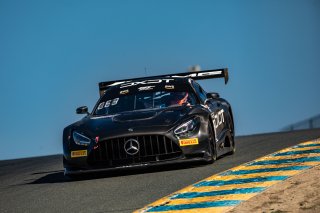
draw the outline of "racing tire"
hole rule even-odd
[[[228,153],[228,155],[233,155],[235,153],[236,149],[235,140],[234,142],[234,138],[232,135],[230,138],[229,136],[230,150]]]
[[[233,155],[235,153],[236,149],[235,141],[234,130],[233,120],[231,118],[229,122],[230,124],[230,135],[229,139],[230,147],[230,152],[229,150],[228,155]]]
[[[216,147],[215,138],[211,122],[210,121],[208,127],[208,131],[209,139],[208,137],[209,145],[209,151],[211,156],[208,162],[208,163],[212,164],[213,163],[217,160],[217,151]]]

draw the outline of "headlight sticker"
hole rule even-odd
[[[76,144],[82,146],[87,146],[91,143],[91,139],[87,137],[82,134],[79,133],[75,131],[73,133],[73,139],[75,143]]]
[[[195,119],[190,120],[187,122],[177,127],[174,131],[174,133],[178,136],[182,134],[187,133],[189,131],[193,131],[196,127],[198,123],[198,118],[193,118]]]
[[[198,139],[199,138],[192,138],[188,139],[183,139],[179,140],[179,145],[182,146],[186,146],[195,145],[199,144]]]

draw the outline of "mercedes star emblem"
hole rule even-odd
[[[127,154],[132,155],[134,155],[138,153],[139,151],[140,146],[138,141],[134,139],[130,139],[126,141],[124,145],[124,148]]]

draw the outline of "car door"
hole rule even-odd
[[[207,98],[207,94],[201,87],[198,83],[194,82],[193,83],[194,89],[195,89],[199,97],[202,104],[206,106],[210,112],[213,123],[213,127],[215,135],[216,142],[217,142],[222,138],[224,131],[226,128],[226,114],[225,116],[226,111],[225,107],[222,105],[220,100],[215,98]]]

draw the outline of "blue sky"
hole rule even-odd
[[[148,75],[155,75],[186,71],[190,65],[200,64],[203,69],[229,67],[230,82],[226,87],[221,80],[209,80],[200,82],[207,91],[217,91],[233,104],[237,134],[242,135],[277,131],[287,125],[320,113],[319,83],[320,77],[320,0],[273,0],[213,1],[198,0],[124,1],[36,1],[0,0],[0,84],[2,121],[0,125],[0,159],[5,159],[62,153],[62,129],[82,117],[74,113],[77,106],[87,105],[91,110],[98,98],[98,82],[133,77],[145,76],[145,67]]]

